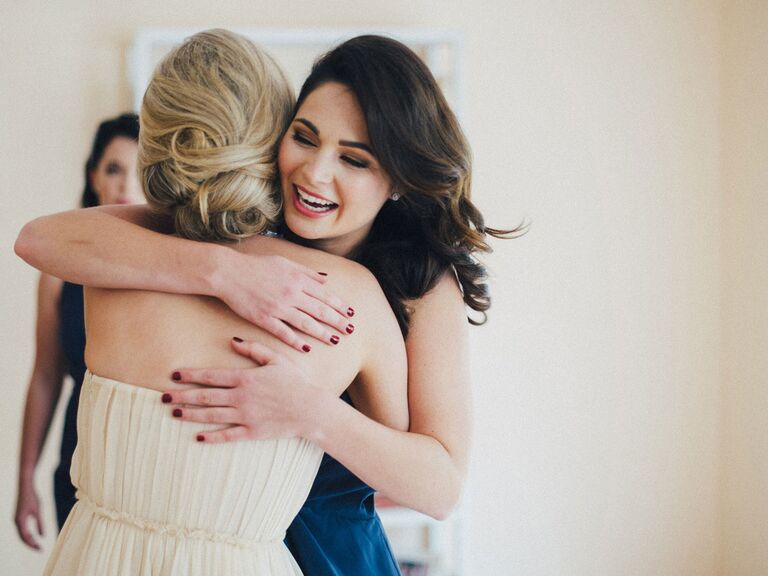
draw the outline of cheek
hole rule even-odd
[[[296,165],[295,154],[292,149],[290,143],[284,139],[279,149],[277,161],[278,169],[281,175],[287,175],[292,172]]]
[[[350,183],[349,190],[355,191],[353,195],[355,199],[355,210],[359,217],[367,221],[373,221],[389,197],[388,187],[383,187],[379,181],[372,182],[368,179],[364,179],[356,183]],[[365,190],[367,194],[360,194],[360,190]]]

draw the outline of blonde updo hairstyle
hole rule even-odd
[[[173,216],[176,233],[187,238],[206,241],[234,241],[264,231],[276,217],[279,210],[275,159],[279,141],[291,118],[293,103],[292,90],[280,69],[268,55],[243,36],[224,30],[210,30],[193,35],[164,58],[157,68],[145,93],[140,115],[139,166],[145,195],[152,209]]]

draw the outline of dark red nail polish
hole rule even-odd
[[[233,337],[232,340],[238,343],[242,343],[243,341],[244,340],[238,337]]]
[[[323,276],[327,276],[329,275],[325,272],[318,272],[318,274]]]
[[[339,342],[340,341],[339,336],[335,335],[333,335],[330,337],[330,341],[333,345],[337,345]]]
[[[182,416],[182,410],[179,408],[175,408],[172,413],[174,417],[179,418]]]
[[[305,344],[302,346],[302,350],[307,353],[310,352],[311,348],[312,347],[308,344]]]
[[[204,442],[205,438],[202,434],[198,434],[196,438],[197,441],[200,442]]]
[[[347,316],[349,317],[353,317],[355,313],[354,309],[351,307],[349,307],[347,311]]]
[[[168,393],[164,393],[161,398],[162,402],[165,403],[170,403],[172,400],[172,398],[170,394]]]
[[[345,330],[348,334],[352,334],[354,331],[354,325],[350,324],[348,324]]]
[[[181,375],[179,371],[175,371],[172,375],[172,379],[175,381],[180,381],[181,379]]]

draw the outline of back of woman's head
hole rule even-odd
[[[102,121],[98,128],[92,144],[91,151],[85,166],[85,187],[81,199],[81,206],[85,208],[99,205],[99,198],[91,183],[91,174],[97,167],[103,156],[106,149],[115,138],[122,137],[137,140],[139,135],[139,117],[133,113],[125,113],[116,117]]]
[[[176,233],[191,239],[214,241],[232,241],[263,231],[277,215],[275,154],[280,138],[290,120],[292,107],[292,92],[282,72],[268,55],[242,36],[223,30],[210,30],[193,35],[164,58],[154,73],[142,102],[139,144],[139,167],[145,194],[151,207],[174,217]]]
[[[410,48],[394,39],[373,35],[351,38],[321,57],[315,64],[299,95],[298,106],[314,89],[327,82],[337,82],[349,87],[358,99],[365,118],[371,147],[390,180],[399,200],[387,202],[379,213],[368,237],[354,257],[376,275],[398,318],[403,332],[407,333],[409,315],[405,302],[424,296],[449,269],[454,268],[466,305],[484,315],[490,304],[485,268],[474,257],[474,253],[488,251],[487,236],[517,235],[521,230],[503,231],[486,227],[482,215],[471,201],[471,151],[457,119],[428,67]],[[470,322],[482,323],[484,318]]]

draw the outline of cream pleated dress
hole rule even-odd
[[[301,438],[210,444],[196,442],[196,433],[211,426],[172,419],[168,405],[161,404],[160,392],[85,373],[78,413],[78,442],[70,472],[79,497],[58,538],[46,568],[45,575],[91,576],[150,575],[196,576],[301,575],[301,571],[283,543],[285,532],[307,497],[324,453],[315,445]]]

